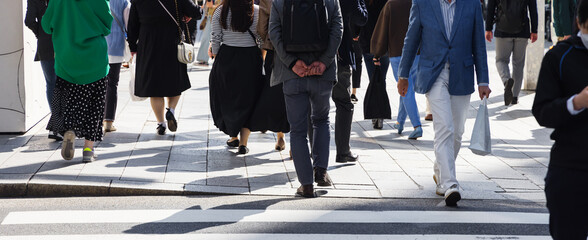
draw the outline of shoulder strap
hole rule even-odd
[[[127,33],[125,26],[124,28],[123,26],[116,16],[115,15],[113,11],[112,14],[112,15],[114,19],[117,23],[121,29],[123,33],[124,32],[126,35]]]
[[[249,29],[247,29],[248,32],[252,38],[255,44],[259,47],[257,38],[255,36],[251,30]]]
[[[158,0],[159,3],[168,14],[173,20],[176,24],[178,28],[178,30],[180,34],[180,41],[183,41],[184,39],[184,34],[178,21],[169,11],[163,4],[160,0]]]
[[[174,21],[179,28],[180,26],[178,22],[174,16],[173,18],[173,16],[163,4],[160,0],[158,0],[158,1],[163,8]]]

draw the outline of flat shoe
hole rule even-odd
[[[249,150],[246,146],[242,145],[240,146],[239,147],[237,154],[246,154],[250,151]]]
[[[177,128],[177,121],[174,115],[170,110],[171,109],[167,108],[166,117],[168,127],[171,132],[176,132]]]
[[[231,139],[227,140],[226,144],[228,145],[226,146],[232,147],[234,148],[239,147],[239,139],[236,139],[232,141],[229,140]]]
[[[409,139],[415,140],[422,136],[423,133],[422,128],[420,125],[419,127],[418,127],[409,135]]]

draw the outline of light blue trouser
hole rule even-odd
[[[404,125],[406,119],[408,114],[413,127],[421,126],[420,117],[418,107],[416,103],[415,97],[414,84],[418,64],[420,56],[417,55],[415,58],[410,71],[408,80],[409,84],[407,92],[405,97],[400,96],[399,101],[399,108],[398,112],[397,121],[400,125]],[[396,57],[390,57],[390,63],[393,70],[396,81],[398,81],[398,74],[401,57],[400,56]]]
[[[198,51],[196,59],[198,61],[208,62],[209,61],[208,50],[210,44],[211,34],[211,25],[210,21],[208,21],[202,33],[199,50]]]

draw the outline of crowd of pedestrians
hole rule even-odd
[[[490,96],[486,43],[494,40],[496,44],[496,67],[504,86],[504,105],[517,104],[522,82],[526,47],[537,40],[538,18],[536,0],[488,0],[485,20],[479,1],[465,0],[261,0],[257,3],[252,0],[205,0],[200,8],[193,0],[116,0],[104,1],[29,0],[25,23],[38,37],[37,61],[41,61],[47,84],[47,97],[51,110],[48,128],[50,138],[62,141],[62,157],[67,160],[74,157],[75,137],[84,138],[83,162],[95,161],[94,142],[102,139],[104,132],[114,131],[118,81],[126,44],[136,59],[135,96],[149,98],[157,123],[156,134],[164,135],[168,129],[174,133],[177,129],[176,107],[183,91],[191,87],[187,72],[187,64],[178,60],[178,43],[195,39],[194,22],[204,16],[199,28],[203,34],[195,63],[207,66],[210,59],[214,60],[209,78],[210,108],[215,126],[229,137],[226,144],[241,154],[249,153],[248,140],[251,132],[277,132],[276,151],[286,150],[285,133],[290,132],[290,153],[301,185],[295,193],[304,197],[315,197],[314,184],[327,187],[332,184],[328,174],[330,131],[330,100],[335,104],[334,138],[337,163],[357,162],[360,157],[351,151],[350,141],[354,104],[359,101],[356,89],[360,87],[362,59],[365,64],[369,81],[386,78],[389,65],[392,69],[399,96],[399,106],[393,128],[402,135],[407,117],[414,129],[407,138],[415,140],[423,136],[423,130],[415,94],[425,94],[427,101],[426,120],[433,121],[435,157],[433,175],[437,194],[443,196],[447,206],[456,206],[461,197],[460,188],[456,175],[455,162],[460,149],[471,95],[477,90],[481,100]],[[546,54],[541,69],[533,113],[541,125],[555,129],[552,137],[555,141],[546,182],[546,190],[552,234],[556,239],[585,239],[588,226],[584,216],[588,211],[581,201],[565,188],[569,183],[586,182],[584,157],[570,153],[582,148],[583,141],[579,136],[587,127],[588,89],[583,67],[588,41],[588,4],[584,1],[554,1],[557,12],[554,23],[560,43]],[[372,120],[373,129],[383,129],[384,119],[376,118]],[[573,209],[580,209],[572,219],[567,218]],[[509,68],[511,54],[513,71]]]

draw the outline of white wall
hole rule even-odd
[[[39,62],[33,62],[36,46],[36,39],[34,35],[24,24],[24,18],[26,11],[26,0],[1,0],[2,6],[0,9],[0,29],[2,29],[2,34],[0,34],[0,133],[13,132],[25,132],[36,124],[49,113],[49,109],[45,93],[45,80]]]

